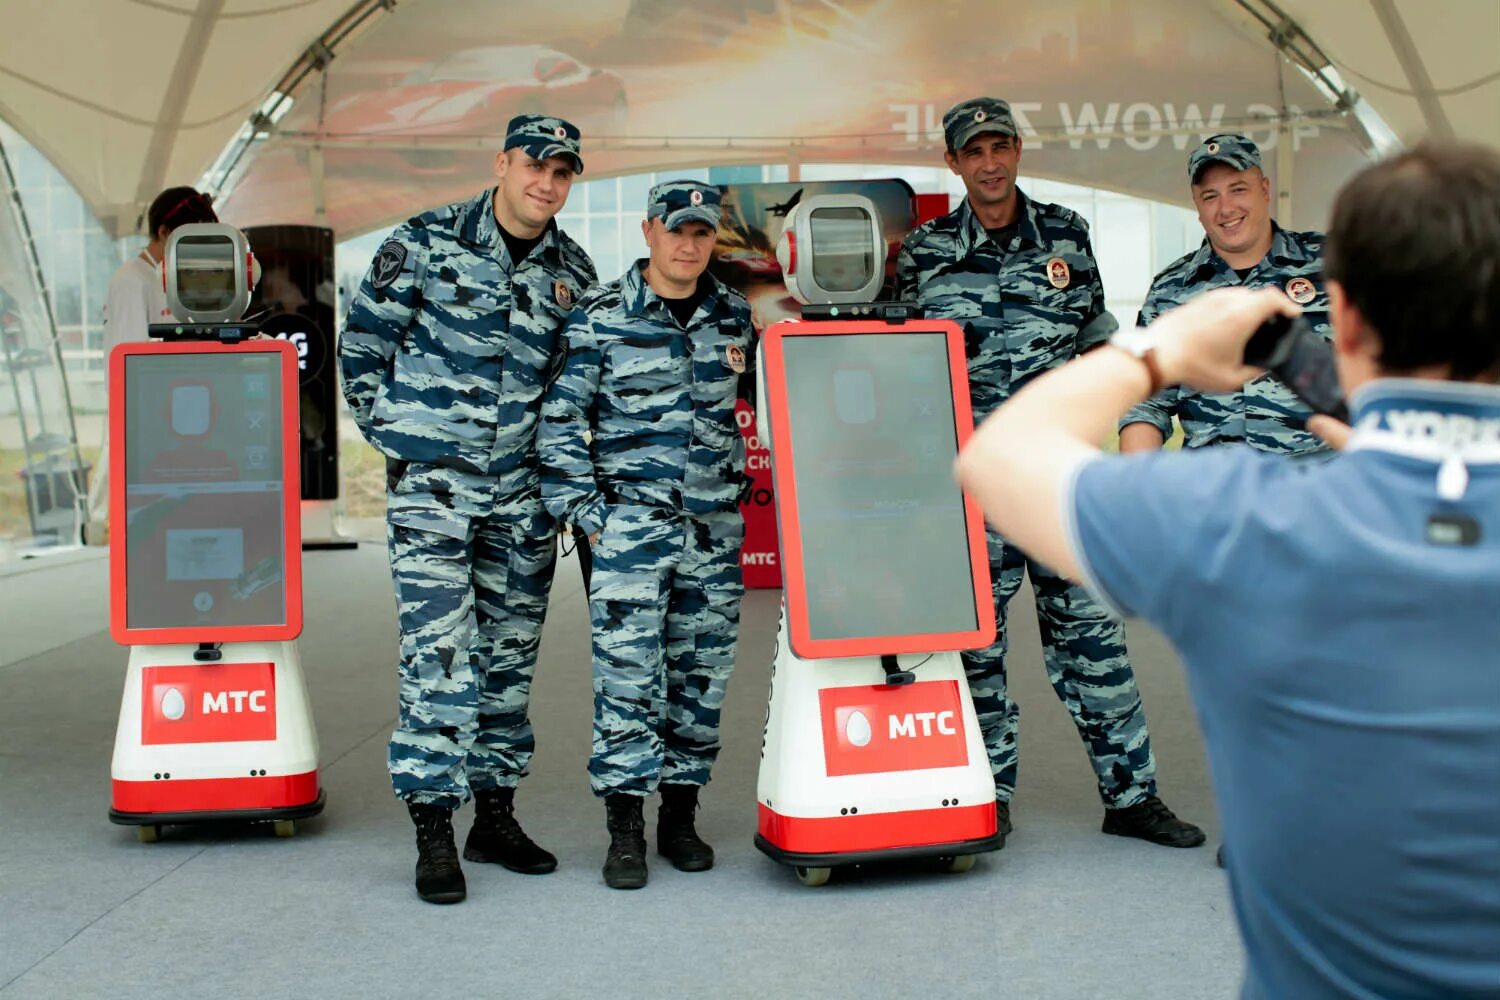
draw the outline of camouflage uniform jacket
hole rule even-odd
[[[1278,379],[1264,374],[1232,393],[1205,393],[1184,387],[1171,387],[1128,412],[1119,426],[1141,421],[1156,427],[1166,439],[1172,432],[1171,421],[1174,414],[1182,424],[1186,449],[1240,441],[1262,451],[1302,456],[1326,450],[1319,440],[1302,429],[1310,411]],[[1163,314],[1206,290],[1223,287],[1278,287],[1295,298],[1305,298],[1304,314],[1320,334],[1331,339],[1327,297],[1321,274],[1323,235],[1317,232],[1289,232],[1274,224],[1271,249],[1243,280],[1215,251],[1206,238],[1200,248],[1174,262],[1155,277],[1138,316],[1137,325],[1144,327]]]
[[[904,240],[897,262],[898,293],[901,299],[917,301],[927,317],[953,320],[964,328],[974,415],[976,423],[1038,374],[1059,366],[1107,339],[1118,326],[1105,307],[1104,293],[1084,220],[1068,208],[1034,201],[1018,191],[1018,230],[1005,247],[990,238],[966,200],[954,211],[919,227]]]
[[[576,306],[565,329],[566,355],[562,372],[546,396],[539,435],[543,501],[554,518],[576,524],[590,534],[600,529],[606,504],[623,503],[663,507],[692,514],[735,513],[744,461],[744,447],[734,415],[739,376],[748,365],[753,339],[749,307],[743,296],[706,274],[713,287],[684,330],[645,280],[640,260],[619,279],[593,288]]]
[[[506,494],[536,489],[535,435],[542,394],[560,359],[559,333],[574,303],[596,278],[589,256],[553,224],[518,267],[513,267],[492,207],[493,188],[468,201],[447,206],[408,220],[383,244],[350,309],[340,347],[344,394],[363,435],[386,456],[500,478]]]

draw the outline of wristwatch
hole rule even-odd
[[[1146,368],[1150,381],[1149,395],[1154,396],[1164,387],[1165,383],[1157,361],[1155,339],[1146,329],[1136,328],[1129,328],[1118,331],[1109,338],[1108,344],[1141,361]]]

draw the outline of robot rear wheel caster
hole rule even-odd
[[[823,886],[830,881],[832,874],[832,867],[811,867],[797,866],[794,870],[799,880],[803,885],[811,887]]]

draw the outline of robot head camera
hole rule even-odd
[[[220,223],[194,223],[180,226],[170,234],[162,260],[163,283],[168,305],[175,319],[182,323],[205,324],[234,323],[241,320],[250,302],[251,292],[260,278],[261,270],[243,233],[235,227]]]
[[[789,293],[803,306],[875,302],[884,284],[887,249],[878,212],[870,197],[847,194],[821,194],[804,199],[788,213],[776,253]]]

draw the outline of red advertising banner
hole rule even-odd
[[[753,588],[779,588],[782,584],[782,577],[769,452],[756,434],[755,409],[742,399],[736,402],[736,420],[746,444],[746,474],[751,478],[751,487],[740,505],[745,524],[745,537],[741,552],[741,565],[745,586]]]
[[[804,198],[820,194],[858,194],[870,197],[879,212],[887,243],[887,285],[881,297],[891,298],[896,256],[902,240],[917,224],[917,198],[908,184],[900,180],[860,180],[742,184],[724,187],[723,215],[712,269],[716,276],[745,295],[750,304],[757,337],[776,322],[800,316],[800,305],[788,295],[775,252],[788,212]],[[747,588],[778,588],[782,581],[769,453],[755,434],[755,411],[741,401],[735,414],[747,447],[747,472],[753,483],[741,507],[747,528],[740,563]]]

